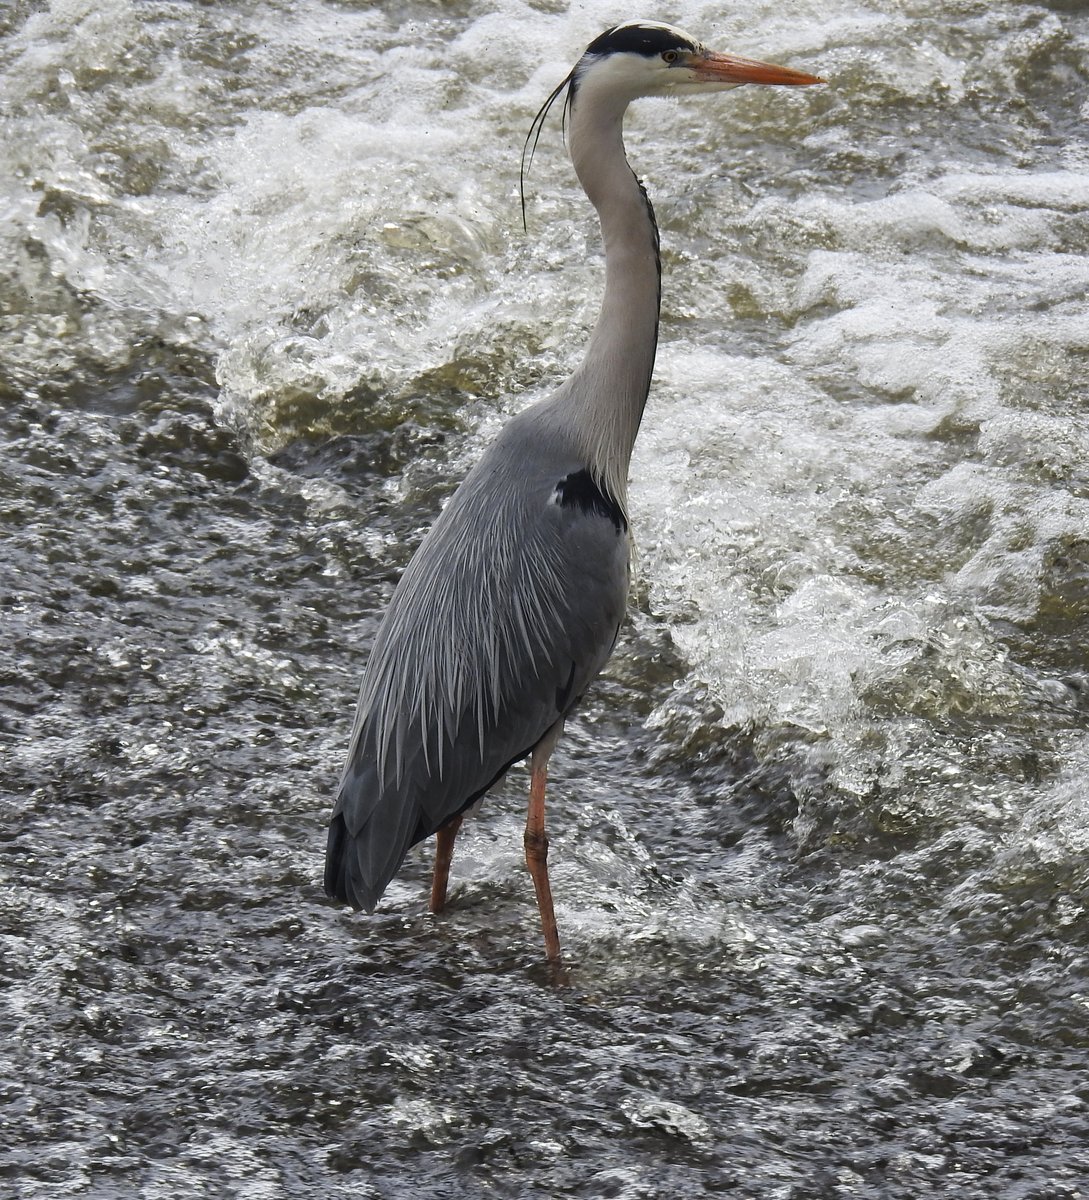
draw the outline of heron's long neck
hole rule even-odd
[[[579,96],[574,103],[570,131],[571,154],[578,178],[598,213],[605,247],[606,281],[602,307],[583,360],[570,382],[573,410],[571,417],[592,470],[614,499],[625,505],[629,462],[648,394],[657,346],[661,277],[658,234],[650,202],[627,163],[622,138],[622,121],[626,103],[605,108]]]

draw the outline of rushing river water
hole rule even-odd
[[[656,11],[560,0],[392,4],[326,0],[9,0],[0,11],[0,410],[2,890],[0,894],[0,1194],[15,1197],[281,1198],[676,1197],[1072,1200],[1089,1196],[1089,259],[1089,13],[1083,0],[744,0],[725,6],[680,0]],[[632,110],[628,150],[657,204],[666,270],[660,363],[632,473],[638,585],[618,653],[555,755],[550,820],[554,887],[572,986],[550,987],[521,842],[527,774],[516,768],[459,838],[447,915],[425,914],[429,856],[421,847],[370,918],[328,904],[319,886],[325,827],[367,649],[396,577],[445,496],[506,415],[545,393],[579,359],[603,282],[597,231],[552,123],[539,144],[522,233],[517,161],[532,112],[601,27],[637,15],[672,20],[718,46],[821,73],[825,89],[758,89]]]

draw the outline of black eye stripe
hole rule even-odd
[[[614,27],[600,35],[587,47],[586,54],[605,55],[622,52],[640,54],[650,58],[668,51],[683,52],[693,52],[698,48],[691,42],[672,31],[660,27],[631,24]]]

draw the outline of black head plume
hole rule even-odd
[[[552,91],[534,118],[523,147],[520,168],[520,192],[523,227],[524,231],[528,230],[526,215],[525,182],[526,176],[532,164],[533,158],[545,121],[552,106],[562,93],[567,89],[561,116],[561,129],[565,136],[567,115],[571,104],[572,96],[571,86],[575,76],[575,69]]]

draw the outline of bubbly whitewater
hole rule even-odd
[[[409,4],[15,0],[0,12],[0,392],[2,872],[0,899],[0,1192],[22,1197],[671,1197],[721,1193],[762,1200],[947,1196],[1071,1200],[1089,1194],[1089,465],[1089,137],[1089,16],[1075,3],[686,3],[636,12],[596,3]],[[596,314],[603,273],[596,227],[551,122],[537,149],[522,232],[517,163],[531,114],[601,28],[636,15],[673,21],[716,46],[821,73],[829,86],[636,105],[628,119],[628,154],[654,200],[663,239],[664,305],[658,368],[631,474],[638,583],[619,651],[553,758],[551,873],[573,987],[549,988],[521,842],[527,772],[515,769],[459,838],[448,914],[426,916],[427,852],[415,852],[371,919],[329,906],[320,890],[324,830],[366,652],[394,581],[444,498],[504,418],[549,390],[577,361]]]

